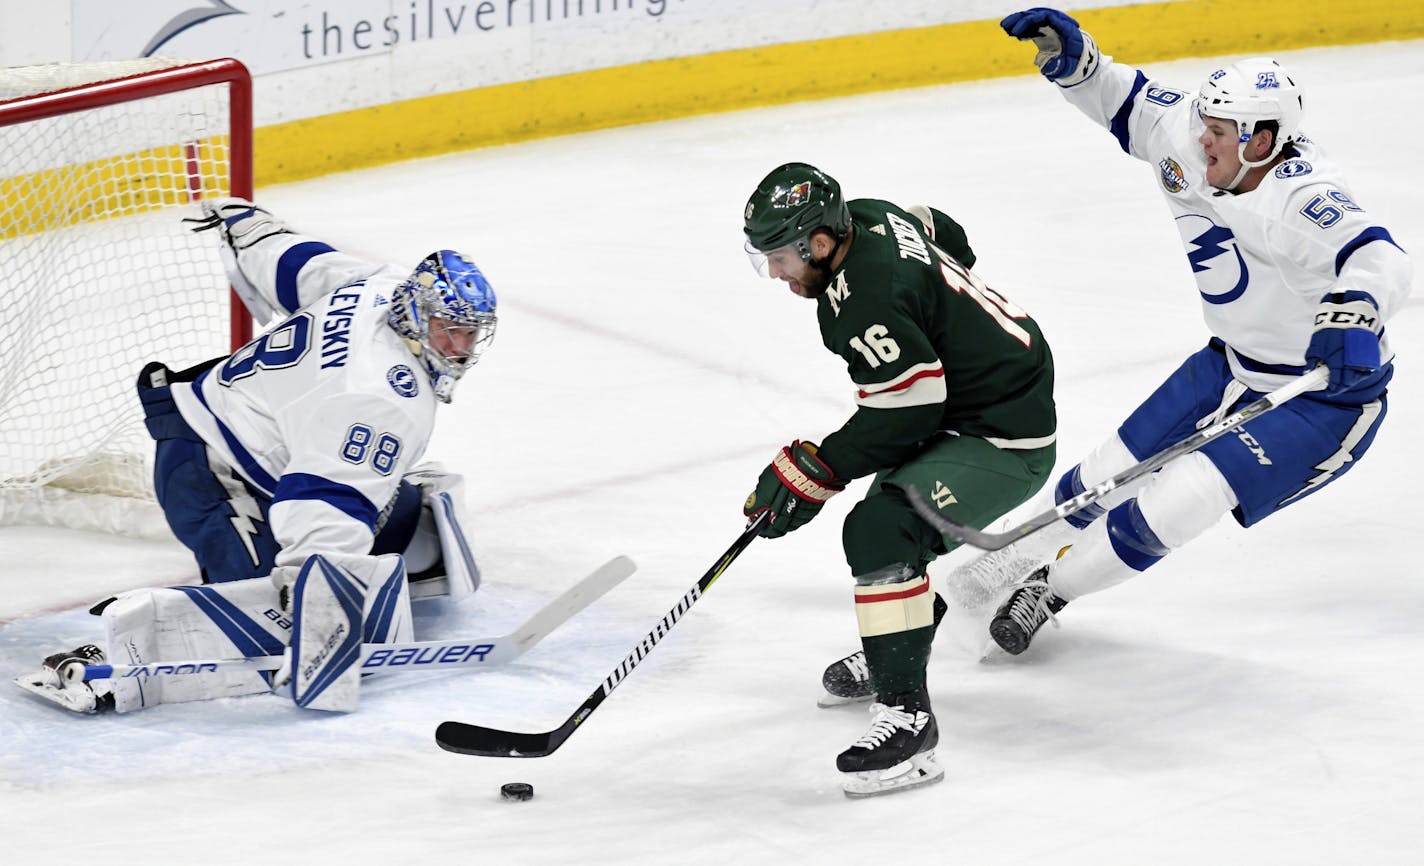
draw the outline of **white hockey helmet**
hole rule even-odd
[[[1303,100],[1301,90],[1294,80],[1278,62],[1270,58],[1251,58],[1231,64],[1212,73],[1202,85],[1195,103],[1198,115],[1230,120],[1235,123],[1238,134],[1238,152],[1243,166],[1263,165],[1274,159],[1288,143],[1293,142],[1299,136],[1303,112]],[[1261,121],[1275,121],[1277,128],[1272,151],[1260,160],[1253,162],[1247,159],[1245,152],[1246,145]]]

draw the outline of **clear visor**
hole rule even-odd
[[[1206,119],[1208,115],[1205,109],[1205,103],[1202,97],[1198,96],[1193,99],[1193,107],[1192,118],[1190,122],[1191,132],[1193,138],[1197,138],[1205,131]]]
[[[744,243],[744,248],[756,272],[763,277],[774,277],[793,272],[809,259],[809,235],[793,242],[767,251],[758,250],[749,240]]]

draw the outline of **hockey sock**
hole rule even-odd
[[[926,666],[934,633],[934,597],[927,575],[921,574],[909,579],[887,583],[858,584],[855,588],[857,618],[874,691],[881,694],[908,692],[924,686]]]

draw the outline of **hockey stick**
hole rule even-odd
[[[1114,490],[1153,472],[1178,457],[1197,450],[1228,432],[1274,409],[1327,380],[1330,372],[1323,364],[1264,396],[1211,425],[1195,432],[1173,445],[1046,511],[1002,533],[988,533],[946,517],[917,489],[907,488],[906,496],[922,518],[939,532],[957,541],[990,551],[1002,549],[1096,502]]]
[[[437,727],[435,738],[440,747],[451,752],[488,757],[542,757],[551,754],[561,746],[649,653],[755,538],[763,525],[770,517],[770,512],[764,512],[756,518],[697,583],[690,588],[678,602],[585,700],[562,725],[550,731],[539,733],[520,733],[447,720]]]
[[[637,567],[629,557],[619,555],[581,580],[535,613],[517,629],[505,635],[395,644],[363,644],[360,667],[363,672],[386,670],[441,670],[465,666],[496,667],[516,659],[573,616],[633,574]],[[84,681],[115,678],[241,671],[274,671],[284,665],[284,655],[251,658],[156,662],[146,665],[86,665]]]

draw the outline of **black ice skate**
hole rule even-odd
[[[1012,655],[1019,655],[1028,648],[1036,632],[1049,620],[1057,627],[1056,615],[1068,603],[1054,594],[1047,581],[1048,566],[1044,564],[1021,582],[999,608],[989,627],[991,637],[1000,648]]]
[[[870,700],[873,696],[865,655],[863,651],[857,651],[827,667],[823,675],[822,683],[826,693],[817,701],[817,705],[823,708]]]
[[[90,714],[112,709],[114,705],[114,697],[106,688],[101,695],[83,679],[86,665],[104,665],[106,658],[104,651],[98,646],[87,644],[68,651],[54,654],[44,659],[41,669],[34,673],[14,678],[15,684],[40,697],[73,712]]]
[[[874,697],[865,656],[862,649],[833,663],[824,670],[822,683],[826,693],[816,702],[819,707],[826,708],[870,700]],[[934,627],[936,631],[947,610],[947,604],[937,592],[933,601]]]
[[[938,782],[943,778],[943,770],[933,759],[933,751],[938,741],[938,730],[925,689],[891,696],[884,702],[871,704],[873,719],[869,730],[837,758],[837,768],[845,775],[844,790],[847,797],[863,798]]]

